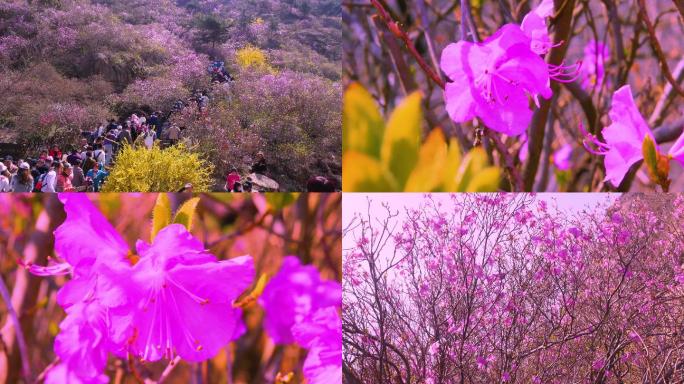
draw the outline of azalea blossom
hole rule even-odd
[[[647,136],[655,143],[655,139],[651,130],[636,106],[629,85],[625,85],[616,91],[613,96],[611,108],[609,113],[612,123],[602,131],[605,142],[600,141],[597,137],[587,132],[580,123],[580,128],[585,136],[584,146],[591,153],[605,156],[604,161],[606,172],[605,180],[615,186],[619,185],[632,165],[643,159],[643,142]],[[668,156],[684,164],[684,133],[669,150]]]
[[[321,279],[319,271],[313,266],[303,266],[297,257],[286,256],[279,271],[268,283],[258,301],[265,311],[264,326],[268,334],[275,343],[285,344],[294,342],[292,327],[296,324],[301,322],[311,314],[321,308],[341,306],[341,285],[335,281],[325,281]]]
[[[554,46],[550,39],[546,22],[546,18],[553,14],[554,4],[553,0],[543,0],[538,6],[524,17],[520,27],[531,40],[530,48],[538,55],[545,55]]]
[[[570,163],[572,155],[572,145],[568,144],[564,144],[563,146],[554,152],[553,157],[553,163],[558,170],[564,171],[570,169]]]
[[[134,354],[150,362],[164,358],[172,359],[176,354],[187,361],[201,361],[212,357],[224,346],[246,331],[241,318],[241,309],[232,306],[237,297],[252,284],[255,273],[251,256],[243,256],[227,260],[217,261],[216,257],[204,249],[202,243],[194,237],[180,224],[171,224],[160,231],[151,245],[139,240],[136,246],[140,260],[133,267],[129,277],[130,281],[124,288],[128,297],[137,299],[130,308],[123,311],[131,319],[133,339],[129,347]]]
[[[464,122],[479,117],[487,127],[499,132],[514,136],[525,132],[533,114],[529,107],[528,95],[539,105],[538,97],[550,98],[552,94],[549,84],[549,70],[544,60],[531,50],[529,37],[515,24],[506,24],[481,44],[463,41],[448,45],[441,55],[441,68],[453,82],[446,84],[445,93],[446,109],[452,119],[457,122]]]
[[[310,384],[342,383],[342,325],[337,309],[332,306],[316,311],[304,321],[295,325],[292,330],[297,343],[308,350],[307,356],[303,366],[304,375]]]
[[[585,47],[584,52],[584,64],[582,67],[582,87],[587,90],[591,90],[603,83],[605,76],[605,70],[604,66],[606,58],[610,55],[607,45],[595,40],[590,40]]]
[[[244,333],[245,326],[241,318],[241,310],[233,305],[238,296],[250,286],[254,278],[253,260],[249,255],[220,261],[180,224],[171,224],[160,230],[152,244],[139,240],[136,245],[137,257],[131,257],[127,244],[85,194],[60,194],[59,198],[63,203],[68,218],[55,230],[55,251],[64,262],[46,267],[28,266],[31,272],[40,275],[71,273],[72,279],[58,291],[58,301],[68,312],[55,342],[55,352],[62,362],[47,376],[50,382],[69,382],[100,383],[103,379],[102,373],[109,351],[123,358],[128,354],[152,361],[165,357],[171,359],[177,355],[189,361],[202,361],[214,356],[221,348]]]

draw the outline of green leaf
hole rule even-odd
[[[174,223],[184,225],[189,232],[192,228],[195,212],[200,199],[197,197],[186,200],[182,206],[178,209],[174,218]]]
[[[380,154],[381,162],[392,174],[400,187],[405,184],[413,168],[416,164],[418,160],[422,133],[421,126],[422,119],[421,102],[421,93],[415,92],[410,95],[393,111],[386,127]]]
[[[654,141],[647,135],[644,139],[642,146],[642,152],[644,159],[645,163],[653,175],[657,175],[657,152]]]
[[[644,162],[647,166],[649,175],[653,182],[661,186],[664,192],[667,192],[671,183],[669,176],[669,157],[658,152],[658,151],[654,142],[649,135],[644,138],[642,146],[642,153],[644,158]]]
[[[410,192],[418,192],[433,191],[439,187],[442,183],[442,170],[446,165],[448,149],[444,135],[440,129],[435,129],[431,131],[426,140],[420,148],[418,162],[411,173],[405,186],[403,191]]]
[[[379,111],[375,101],[367,90],[357,83],[352,83],[347,89],[344,96],[343,109],[343,151],[355,151],[366,154],[372,157],[379,158],[381,142],[384,130],[384,121]]]
[[[457,188],[456,191],[466,191],[470,185],[478,171],[486,167],[488,162],[487,156],[484,150],[480,147],[475,147],[466,155],[461,164],[455,178]],[[495,188],[491,190],[497,190]],[[473,184],[477,185],[478,183]]]
[[[376,159],[362,153],[354,152],[346,152],[343,156],[343,190],[349,192],[395,192],[401,190],[392,176],[382,164]]]
[[[151,241],[155,239],[156,234],[163,228],[167,226],[171,223],[171,209],[170,202],[166,193],[159,193],[157,197],[156,203],[153,209],[153,221],[151,237]]]
[[[496,167],[488,167],[477,170],[465,189],[465,192],[487,192],[496,191],[500,182],[500,170]]]
[[[456,139],[452,138],[450,141],[446,160],[442,172],[442,181],[443,179],[442,191],[448,192],[457,191],[457,187],[456,178],[460,165],[462,159],[461,154],[461,150]]]
[[[277,211],[282,209],[293,203],[298,199],[299,193],[268,193],[264,195],[270,208]]]

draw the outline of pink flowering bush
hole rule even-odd
[[[621,195],[580,208],[578,197],[556,197],[561,210],[557,212],[551,197],[520,194],[432,195],[412,204],[381,195],[349,203],[355,213],[345,224],[344,285],[344,362],[347,379],[367,382],[448,383],[532,383],[673,381],[680,376],[680,361],[667,357],[681,354],[681,319],[684,314],[684,287],[681,282],[684,245],[682,212],[684,201],[679,195]]]
[[[211,380],[252,380],[280,383],[291,381],[315,383],[341,382],[341,286],[339,282],[340,238],[329,235],[340,230],[340,198],[326,199],[307,195],[283,199],[255,195],[227,199],[219,195],[193,197],[179,194],[105,195],[64,194],[49,196],[19,196],[0,199],[0,209],[11,207],[15,221],[0,220],[0,254],[11,263],[3,265],[2,289],[12,291],[12,304],[25,327],[18,333],[6,311],[7,297],[2,293],[2,317],[8,319],[3,339],[8,348],[0,352],[0,380],[11,382],[40,380],[49,383],[108,383],[114,376],[127,380],[167,380],[181,382],[201,369],[210,369]],[[302,214],[317,216],[317,224],[305,233],[291,228],[300,226],[299,212],[291,204],[309,206]],[[287,251],[277,245],[281,236],[289,236],[293,244],[301,242],[300,256],[285,256]],[[19,239],[27,244],[21,254],[11,247]],[[45,302],[31,311],[21,310],[38,301]],[[44,236],[40,240],[30,233],[33,226]],[[16,282],[22,279],[31,281],[29,286]],[[231,220],[231,231],[221,222]]]
[[[677,37],[684,21],[684,8],[676,1],[645,1],[623,2],[612,0],[598,2],[541,0],[523,1],[418,1],[412,2],[371,0],[368,4],[343,7],[346,22],[344,51],[346,59],[344,76],[347,88],[360,83],[383,108],[385,117],[410,94],[419,90],[424,96],[421,142],[426,142],[431,132],[440,130],[459,143],[463,156],[474,147],[482,147],[501,171],[499,189],[506,191],[684,191],[684,169],[678,158],[683,137],[682,105],[684,64],[682,44]],[[630,110],[642,117],[615,123],[614,115],[625,102],[624,87],[632,89]],[[627,133],[641,132],[645,124],[652,135]],[[372,126],[372,121],[361,120],[358,127]],[[566,161],[557,161],[560,150]]]

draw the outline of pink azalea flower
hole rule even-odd
[[[107,324],[109,320],[103,307],[96,300],[72,305],[68,310],[66,318],[60,323],[60,332],[55,339],[54,349],[56,354],[61,360],[60,367],[56,367],[50,370],[46,383],[53,382],[69,383],[73,382],[92,383],[107,383],[108,379],[102,373],[106,365],[108,350],[108,333]]]
[[[297,343],[308,350],[307,356],[304,362],[303,369],[304,375],[310,384],[342,383],[342,325],[337,309],[333,307],[328,307],[317,311],[304,321],[295,325],[292,331]]]
[[[572,146],[569,144],[564,144],[563,146],[554,152],[553,157],[553,163],[558,170],[564,171],[570,169],[570,163],[572,155]]]
[[[264,326],[268,334],[275,343],[285,344],[294,342],[292,327],[306,318],[312,313],[321,308],[341,306],[341,286],[338,282],[321,280],[319,271],[313,266],[308,265],[302,266],[298,258],[287,255],[284,259],[279,271],[268,283],[258,301],[265,311]]]
[[[538,95],[548,99],[552,94],[549,84],[549,72],[546,63],[530,49],[530,39],[516,24],[506,24],[481,44],[463,41],[448,45],[442,53],[440,67],[454,83],[447,83],[445,90],[446,109],[452,119],[457,122],[463,122],[480,117],[486,126],[496,131],[510,135],[519,135],[525,131],[533,115],[528,103],[528,96],[532,97],[538,105]]]
[[[539,55],[545,55],[553,46],[549,36],[548,29],[545,19],[553,14],[554,4],[553,0],[543,0],[538,6],[524,17],[520,27],[530,39],[531,43],[530,47],[532,51]]]
[[[71,369],[66,363],[60,363],[49,370],[45,378],[44,384],[62,384],[66,383],[73,384],[105,384],[109,382],[109,379],[106,375],[102,374],[94,378],[84,378],[79,375],[79,369]]]
[[[233,302],[252,284],[254,273],[252,257],[245,256],[219,261],[180,224],[169,225],[160,231],[151,245],[139,240],[136,245],[139,261],[133,266],[128,259],[129,249],[121,237],[85,195],[71,194],[59,194],[67,215],[66,221],[55,230],[55,250],[65,262],[56,266],[43,267],[29,266],[30,271],[39,275],[72,273],[72,279],[58,291],[58,301],[66,310],[67,316],[60,326],[61,330],[55,341],[55,351],[62,361],[50,374],[54,382],[100,382],[108,351],[124,357],[128,353],[152,361],[165,357],[171,359],[176,354],[189,361],[201,361],[214,356],[220,348],[244,333],[245,327],[241,319],[241,310],[233,306]]]
[[[594,136],[585,132],[585,147],[592,153],[605,156],[604,163],[606,171],[605,179],[615,186],[619,185],[632,165],[643,159],[642,148],[644,139],[648,136],[655,141],[650,129],[636,106],[629,85],[625,85],[616,91],[613,96],[611,108],[609,113],[612,123],[602,131],[605,142],[601,142]]]
[[[124,288],[129,298],[138,298],[131,308],[130,316],[133,332],[133,339],[129,347],[132,353],[148,361],[155,361],[164,358],[172,359],[176,354],[187,361],[201,361],[212,357],[224,346],[246,331],[241,318],[241,309],[232,306],[234,302],[252,283],[255,275],[251,256],[243,256],[227,260],[217,261],[216,257],[205,250],[201,242],[195,238],[181,224],[171,224],[160,231],[151,245],[139,240],[136,246],[140,259],[133,267]]]
[[[684,167],[684,134],[683,132],[675,142],[670,149],[668,153],[670,157],[677,161]]]
[[[582,85],[584,89],[589,90],[601,85],[604,81],[605,73],[604,64],[606,59],[610,53],[607,46],[601,42],[594,40],[590,40],[584,50],[584,64],[582,68]]]

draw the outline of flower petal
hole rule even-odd
[[[114,228],[88,198],[87,195],[81,194],[66,193],[59,195],[59,200],[63,202],[67,217],[65,221],[54,232],[56,253],[74,267],[77,274],[79,266],[86,270],[99,259],[105,262],[112,262],[123,261],[128,252],[128,246]]]

